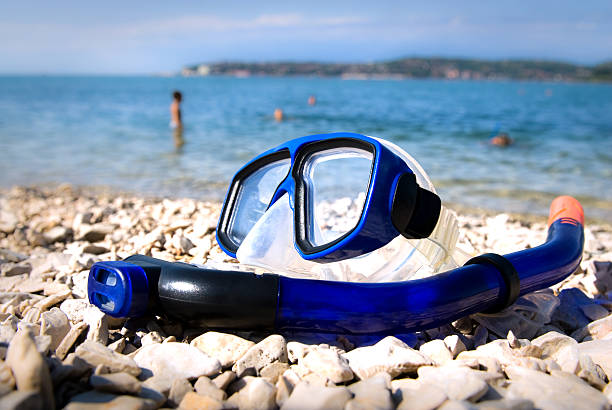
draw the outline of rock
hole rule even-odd
[[[541,370],[545,372],[546,365],[542,359],[526,356],[525,357],[520,349],[512,349],[509,345],[507,340],[503,339],[499,339],[480,346],[474,351],[465,351],[459,354],[456,358],[461,360],[468,359],[474,359],[481,360],[485,357],[498,360],[502,367],[510,365],[517,365]]]
[[[43,234],[44,239],[50,244],[58,242],[65,242],[72,234],[72,229],[62,226],[55,226]]]
[[[529,400],[525,399],[502,399],[500,400],[488,400],[479,402],[476,407],[480,410],[533,410],[533,402]]]
[[[300,361],[300,363],[311,371],[321,376],[328,378],[334,383],[341,383],[349,381],[353,379],[353,372],[349,366],[347,360],[339,355],[337,352],[330,349],[322,348],[316,348],[307,353]]]
[[[44,405],[42,396],[38,393],[33,391],[14,391],[1,397],[0,406],[0,410],[40,410],[46,408]]]
[[[88,244],[90,245],[86,245],[83,249],[83,252],[95,255],[98,255],[103,254],[109,252],[108,248],[104,246],[93,244]]]
[[[594,363],[601,367],[607,376],[608,380],[612,380],[612,340],[596,340],[592,341],[584,342],[577,345],[577,349],[580,354],[588,355]]]
[[[578,368],[575,374],[582,379],[599,390],[603,390],[606,384],[606,375],[602,368],[594,363],[590,356],[585,354],[581,354],[579,360]]]
[[[34,337],[35,344],[38,351],[44,356],[45,356],[49,353],[50,347],[52,343],[52,339],[51,336],[45,335],[40,335]]]
[[[224,369],[231,366],[246,353],[248,349],[255,345],[255,343],[231,334],[215,332],[207,332],[192,340],[190,344],[212,357],[216,358],[221,364]]]
[[[140,381],[130,374],[124,373],[111,373],[113,374],[101,375],[92,375],[89,380],[90,385],[97,391],[120,394],[131,394],[136,395],[140,393],[141,387]]]
[[[423,384],[419,383],[418,385],[409,388],[405,387],[400,388],[398,396],[400,401],[397,410],[432,410],[437,408],[446,401],[448,397],[443,389],[434,385]]]
[[[108,234],[112,233],[115,228],[113,225],[104,224],[98,223],[100,224],[89,225],[83,224],[79,227],[80,235],[80,239],[89,242],[98,242],[103,241]]]
[[[298,342],[293,341],[287,343],[288,358],[291,363],[296,363],[306,355],[314,347]]]
[[[450,335],[444,338],[444,342],[451,353],[453,359],[457,357],[457,355],[467,349],[461,338],[457,335]]]
[[[600,294],[605,294],[612,291],[612,261],[593,261],[589,263],[587,271],[593,273],[595,277],[595,284]]]
[[[558,296],[560,303],[556,310],[553,312],[552,319],[552,323],[569,332],[585,326],[589,323],[589,319],[584,314],[580,308],[581,305],[593,304],[592,300],[579,289],[575,288],[571,288],[569,289],[563,289]]]
[[[346,387],[322,387],[312,386],[306,383],[300,383],[295,388],[289,397],[282,406],[280,410],[335,410],[343,410],[345,405],[351,398],[351,394]]]
[[[134,376],[138,376],[141,372],[136,361],[129,357],[115,352],[107,348],[101,344],[90,340],[86,340],[76,348],[75,354],[93,367],[100,365],[106,366],[112,372],[125,372]]]
[[[511,381],[508,390],[508,398],[530,399],[538,409],[574,409],[578,408],[605,409],[609,407],[607,399],[603,394],[575,376],[571,378],[550,376],[544,373],[516,366],[509,366],[504,370]]]
[[[66,291],[52,295],[46,297],[36,303],[34,307],[44,311],[68,298],[71,294],[71,290],[66,290]]]
[[[6,263],[0,264],[0,275],[10,277],[20,275],[28,274],[32,271],[32,267],[29,263],[23,262],[17,263],[13,263],[9,262],[10,263]]]
[[[255,345],[249,348],[245,354],[237,361],[231,369],[240,377],[242,376],[244,372],[251,368],[258,372],[268,364],[278,361],[285,363],[288,361],[286,345],[285,339],[279,335],[271,335]]]
[[[589,320],[593,321],[597,320],[602,319],[609,315],[610,313],[608,310],[600,305],[594,303],[592,304],[580,306],[580,308],[584,314]]]
[[[608,315],[607,317],[595,321],[587,324],[587,325],[575,331],[571,336],[578,341],[584,341],[588,336],[589,340],[598,339],[602,339],[606,336],[612,332],[612,315]]]
[[[385,410],[395,408],[389,389],[390,385],[390,376],[386,373],[381,373],[373,377],[352,384],[348,386],[349,391],[355,396],[348,401],[345,407],[346,410],[369,409],[374,409]]]
[[[12,372],[10,368],[4,361],[0,360],[0,398],[13,390],[15,386],[15,380],[13,376]]]
[[[228,404],[237,406],[240,410],[273,410],[277,408],[275,399],[276,395],[276,387],[272,384],[261,378],[251,377],[245,377],[246,384],[236,393],[228,399]]]
[[[219,389],[224,390],[235,380],[237,376],[236,376],[235,372],[231,371],[226,371],[214,378],[212,381]]]
[[[187,392],[180,403],[179,408],[182,410],[222,410],[224,407],[222,403],[218,401],[206,396],[202,396],[194,392]]]
[[[75,396],[71,399],[69,404],[63,410],[102,410],[111,409],[134,410],[152,410],[158,407],[156,403],[152,400],[125,395],[116,395],[94,391],[89,391]]]
[[[432,361],[427,357],[421,353],[413,349],[398,339],[392,336],[388,336],[372,346],[358,348],[342,355],[347,360],[352,371],[361,379],[365,379],[381,372],[386,372],[393,378],[402,373],[414,373],[420,366],[431,365]]]
[[[290,368],[288,364],[279,362],[275,362],[270,364],[269,364],[262,368],[260,372],[260,376],[268,381],[273,384],[275,384],[280,376],[287,370]]]
[[[114,351],[118,353],[122,353],[126,345],[126,339],[122,337],[107,346],[109,349]]]
[[[83,321],[89,325],[89,330],[87,336],[87,340],[95,341],[105,345],[107,344],[109,335],[108,328],[108,316],[104,313],[94,306],[90,306],[85,311],[83,315]]]
[[[477,410],[477,407],[468,402],[462,401],[448,400],[442,404],[438,409],[439,410]]]
[[[178,407],[180,403],[184,397],[187,393],[193,392],[193,388],[190,382],[186,379],[175,379],[173,382],[169,392],[168,399],[168,405],[172,407]]]
[[[287,378],[283,376],[280,376],[275,385],[277,390],[275,398],[276,402],[279,407],[282,407],[285,401],[288,399],[292,392],[295,385]]]
[[[154,331],[155,332],[150,332],[146,334],[141,337],[141,346],[145,346],[154,344],[159,343],[161,343],[163,340],[161,336],[158,332]]]
[[[72,327],[63,339],[55,350],[55,354],[60,360],[64,359],[69,351],[85,329],[87,328],[87,323],[81,322]]]
[[[453,360],[453,356],[451,352],[443,340],[436,339],[425,343],[419,347],[419,351],[434,361],[437,365],[442,365],[448,361]]]
[[[11,369],[15,379],[18,391],[34,391],[39,393],[47,408],[54,409],[54,402],[53,386],[48,368],[43,358],[36,348],[33,335],[29,330],[20,329],[12,339],[8,348],[6,356],[6,363]]]
[[[612,403],[612,382],[611,382],[607,384],[603,391],[603,394],[607,397],[608,401]]]
[[[49,335],[51,338],[51,343],[49,347],[50,350],[55,351],[70,330],[70,326],[68,317],[59,308],[55,307],[49,311],[43,312],[41,316],[41,326],[40,335]]]
[[[475,402],[483,396],[488,391],[488,386],[485,380],[490,377],[490,373],[459,367],[437,367],[423,366],[418,369],[419,381],[424,384],[434,385],[440,388],[445,392],[449,399],[458,401],[467,400]],[[501,374],[497,378],[504,378]]]
[[[218,401],[222,401],[226,399],[226,393],[215,385],[208,377],[203,376],[198,378],[194,386],[195,391],[201,395],[210,397]]]
[[[194,379],[203,376],[208,376],[216,374],[221,370],[221,366],[218,360],[212,358],[198,349],[186,344],[173,342],[156,344],[143,347],[134,355],[134,360],[140,367],[148,369],[155,375],[162,375],[171,379],[181,378]]]
[[[89,303],[87,299],[65,299],[60,305],[59,309],[63,311],[68,317],[72,323],[78,323],[83,321],[83,317],[85,313],[88,309],[92,307]]]

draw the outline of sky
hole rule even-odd
[[[300,1],[169,1],[113,0],[93,2],[84,1],[42,0],[14,1],[0,0],[0,73],[103,73],[122,74],[176,72],[184,65],[221,61],[282,61],[371,62],[411,56],[431,56],[500,59],[516,58],[557,60],[589,65],[612,60],[612,0],[574,1],[445,1]]]

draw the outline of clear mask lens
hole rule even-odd
[[[338,148],[317,152],[309,157],[304,174],[308,194],[306,199],[307,219],[309,223],[308,240],[314,246],[326,245],[341,237],[356,227],[360,219],[369,187],[373,156],[370,152],[354,148]]]
[[[285,178],[289,171],[291,163],[289,157],[266,165],[258,169],[243,180],[234,206],[234,210],[229,224],[228,233],[230,237],[235,243],[240,244],[248,233],[265,212],[278,186]]]

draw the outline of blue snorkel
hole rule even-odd
[[[115,317],[135,317],[149,313],[164,314],[175,319],[211,328],[226,329],[273,329],[277,331],[297,331],[351,334],[391,334],[430,329],[477,312],[501,310],[509,306],[520,296],[552,285],[564,279],[577,269],[582,257],[584,238],[584,219],[582,207],[574,198],[565,196],[556,198],[551,205],[547,241],[540,246],[505,255],[487,254],[474,258],[461,267],[423,279],[384,283],[362,283],[299,279],[271,274],[258,275],[253,273],[215,270],[183,263],[172,263],[136,254],[120,262],[98,262],[91,268],[88,284],[89,301],[108,314]]]

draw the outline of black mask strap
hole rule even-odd
[[[409,239],[419,239],[426,238],[432,233],[439,219],[441,207],[441,200],[436,194],[422,188],[417,184],[415,174],[411,173],[405,173],[400,176],[394,193],[391,214],[392,222],[396,229],[405,237]]]

